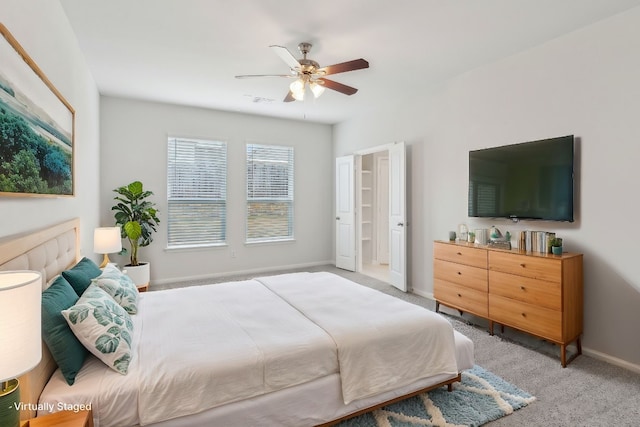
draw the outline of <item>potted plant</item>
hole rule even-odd
[[[555,238],[550,239],[551,250],[554,255],[562,255],[563,251],[563,246],[562,248],[563,243],[563,239],[558,237],[553,237]]]
[[[157,231],[156,227],[160,221],[157,216],[157,211],[153,202],[146,199],[154,193],[143,190],[143,184],[139,181],[135,181],[125,186],[119,187],[113,191],[119,194],[113,199],[118,202],[111,208],[115,213],[116,225],[120,226],[122,238],[127,238],[131,249],[130,256],[130,263],[125,265],[127,273],[138,287],[149,284],[150,273],[149,262],[139,262],[138,255],[139,247],[148,246],[153,240],[153,233]]]

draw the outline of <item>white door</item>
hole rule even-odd
[[[389,232],[390,262],[389,266],[390,272],[390,284],[405,292],[407,291],[406,268],[406,210],[405,189],[406,185],[405,166],[405,146],[404,141],[393,145],[389,150],[389,184],[390,188],[389,211]]]
[[[354,196],[355,192],[354,183],[354,155],[340,157],[336,159],[336,267],[351,271],[355,271],[356,267],[356,258],[355,249],[356,245],[355,224],[355,201]]]

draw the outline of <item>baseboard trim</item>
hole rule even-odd
[[[415,289],[412,289],[412,293],[428,299],[436,301],[435,300],[435,299],[432,292],[427,292]]]
[[[157,279],[152,278],[151,282],[151,286],[156,285],[160,286],[172,283],[187,281],[194,281],[210,279],[216,279],[221,277],[238,275],[243,274],[257,274],[266,273],[283,270],[287,270],[300,269],[325,265],[329,265],[334,263],[334,261],[318,261],[316,262],[304,263],[289,265],[284,265],[251,269],[247,269],[207,274],[190,276],[178,277],[166,279]]]
[[[608,363],[613,365],[627,369],[636,373],[640,373],[640,365],[632,363],[598,351],[582,346],[583,354],[588,356]]]

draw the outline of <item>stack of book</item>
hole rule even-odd
[[[550,239],[555,238],[555,232],[537,231],[526,230],[520,232],[519,248],[524,249],[530,252],[536,252],[547,253],[551,252]]]

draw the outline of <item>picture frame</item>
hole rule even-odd
[[[50,81],[4,25],[0,22],[0,106],[0,197],[8,196],[27,197],[71,197],[75,195],[74,164],[75,110]]]

